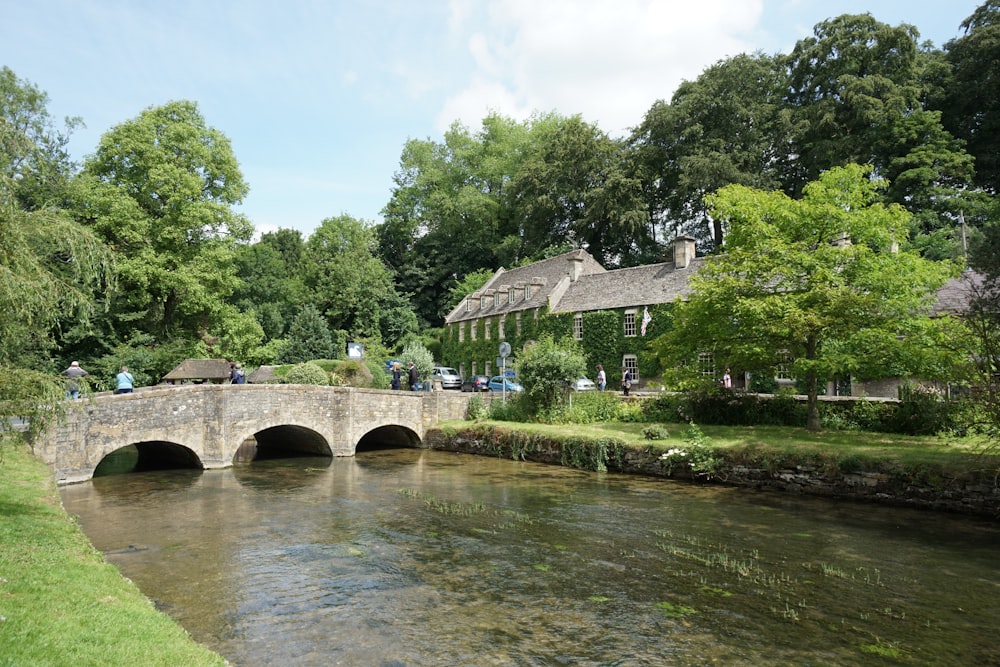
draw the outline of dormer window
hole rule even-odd
[[[499,307],[501,303],[501,295],[498,291],[494,296],[494,305],[495,307]]]
[[[466,312],[471,312],[472,308],[472,300],[471,296],[466,298]]]
[[[525,300],[530,300],[532,295],[531,285],[526,285],[525,288]]]
[[[508,293],[508,303],[511,304],[515,303],[515,289],[511,288]]]

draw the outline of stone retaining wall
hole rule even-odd
[[[661,450],[639,448],[625,448],[619,457],[610,457],[606,463],[609,471],[686,481],[691,483],[716,484],[892,505],[970,514],[1000,518],[1000,487],[991,476],[970,476],[966,479],[942,479],[926,483],[915,483],[912,478],[916,475],[876,472],[841,472],[834,467],[794,466],[770,469],[730,463],[724,465],[718,476],[710,480],[694,476],[690,470],[669,470],[660,460]],[[425,436],[425,446],[434,449],[525,460],[548,464],[562,465],[564,459],[561,443],[555,439],[533,437],[531,449],[524,449],[515,431],[467,429],[451,436],[433,428]]]

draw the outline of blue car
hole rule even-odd
[[[489,381],[488,386],[490,391],[499,393],[504,391],[504,383],[506,383],[506,392],[521,392],[524,390],[522,385],[508,378],[504,378],[503,376],[493,376]]]

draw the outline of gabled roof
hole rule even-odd
[[[968,269],[961,276],[951,279],[937,291],[937,298],[932,310],[933,315],[953,315],[962,313],[967,309],[970,302],[983,285],[983,275]]]
[[[562,280],[571,278],[575,266],[580,277],[608,272],[585,250],[575,250],[551,258],[509,270],[499,269],[481,289],[461,301],[446,318],[446,323],[450,323],[540,307],[547,304],[549,297]],[[509,289],[515,290],[515,303],[509,303]],[[495,303],[494,296],[498,292],[501,296],[499,305]],[[525,298],[524,287],[530,287],[530,296]],[[467,309],[467,302],[471,298],[471,309]],[[484,294],[487,298],[484,305],[481,298]]]
[[[635,307],[673,302],[678,297],[686,296],[690,291],[689,278],[700,269],[706,258],[694,258],[684,269],[676,269],[673,261],[615,270],[584,276],[569,285],[565,293],[552,308],[553,313],[577,312]]]
[[[223,359],[187,359],[163,376],[163,380],[173,381],[178,380],[223,380],[229,378],[230,372],[230,361]]]

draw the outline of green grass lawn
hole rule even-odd
[[[226,665],[226,660],[193,641],[177,623],[156,609],[131,581],[127,580],[94,549],[74,521],[63,510],[52,472],[22,445],[2,444],[0,448],[0,613],[0,667],[88,666],[131,665],[175,667],[179,666]]]
[[[775,460],[804,461],[820,458],[833,461],[854,457],[874,468],[895,465],[911,468],[951,469],[957,474],[966,474],[971,470],[1000,470],[1000,453],[984,440],[972,438],[949,438],[934,436],[907,436],[892,434],[849,431],[828,431],[812,432],[802,428],[767,426],[715,426],[699,424],[699,428],[708,438],[710,447],[728,451],[735,458],[744,458],[749,452]],[[668,449],[685,445],[687,426],[683,424],[663,424],[669,435],[664,439],[647,441],[642,432],[650,424],[612,422],[589,424],[546,424],[482,420],[476,423],[556,437],[615,438],[634,446]],[[453,421],[441,424],[442,428],[459,429],[474,422]]]

